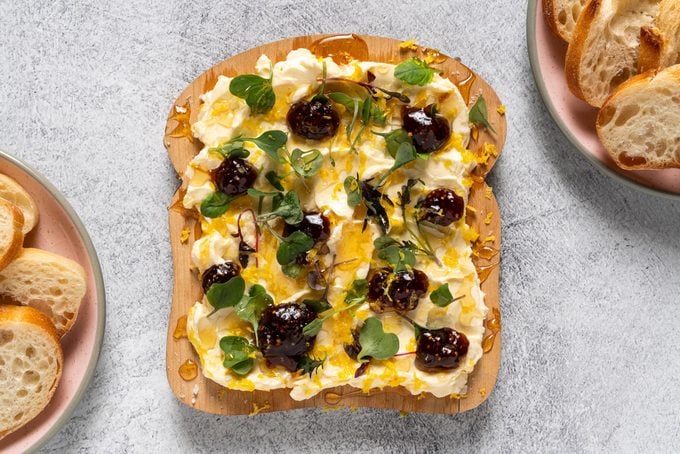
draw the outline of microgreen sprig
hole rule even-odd
[[[353,282],[352,287],[348,290],[344,301],[347,304],[341,308],[334,308],[324,312],[322,316],[312,321],[303,328],[303,335],[311,337],[317,335],[321,329],[325,321],[337,314],[352,309],[365,302],[368,292],[368,281],[365,279],[358,279]]]

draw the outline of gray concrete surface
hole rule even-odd
[[[69,424],[45,447],[44,452],[352,452],[602,452],[677,452],[680,448],[680,296],[680,204],[636,192],[599,173],[570,145],[550,119],[533,84],[525,44],[525,5],[518,0],[342,1],[228,1],[84,2],[0,0],[0,147],[34,165],[65,193],[88,227],[103,263],[109,303],[105,344],[94,381]],[[327,412],[311,410],[259,416],[227,418],[198,413],[176,402],[165,379],[164,350],[172,277],[166,208],[177,184],[161,141],[170,103],[191,80],[219,60],[265,42],[293,35],[345,31],[415,39],[459,57],[486,77],[508,106],[509,134],[506,151],[491,177],[502,209],[504,243],[502,253],[503,360],[496,389],[484,406],[459,416],[410,415],[402,419],[396,412],[369,410]]]

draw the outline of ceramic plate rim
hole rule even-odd
[[[543,101],[553,120],[557,125],[563,134],[571,143],[574,147],[603,173],[628,186],[629,187],[648,194],[677,201],[680,200],[680,195],[662,190],[653,188],[646,186],[624,177],[615,171],[609,168],[591,154],[578,140],[562,120],[555,108],[548,94],[546,85],[542,77],[541,69],[539,64],[536,35],[536,23],[539,6],[539,0],[529,0],[528,4],[526,30],[529,59],[534,80]]]
[[[31,446],[27,449],[27,453],[35,452],[42,447],[65,426],[70,419],[92,381],[102,348],[105,329],[106,307],[106,298],[102,270],[97,254],[91,239],[80,218],[66,199],[56,187],[37,171],[17,158],[5,152],[0,149],[0,160],[6,160],[28,174],[46,189],[63,209],[75,226],[88,254],[95,283],[98,309],[97,314],[97,322],[93,352],[90,358],[82,380],[72,398],[56,422]]]

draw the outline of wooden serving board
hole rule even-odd
[[[469,198],[467,221],[481,235],[474,248],[475,258],[489,312],[486,323],[485,352],[468,381],[468,393],[463,396],[436,398],[430,394],[414,396],[402,388],[387,388],[366,393],[349,386],[326,390],[306,401],[295,401],[289,397],[289,390],[243,392],[226,389],[202,376],[199,370],[196,378],[186,381],[179,374],[179,368],[189,360],[201,364],[187,338],[174,336],[178,322],[187,315],[190,307],[202,297],[199,280],[190,269],[192,244],[194,240],[196,214],[183,209],[181,203],[184,181],[175,194],[169,209],[169,220],[174,272],[173,300],[168,329],[166,357],[167,376],[172,389],[181,402],[200,410],[216,414],[239,415],[311,407],[377,407],[411,412],[458,413],[477,407],[489,396],[495,384],[500,362],[501,343],[500,336],[499,275],[501,230],[498,205],[484,178],[497,159],[497,155],[490,157],[486,165],[478,166]],[[480,154],[485,144],[493,144],[500,155],[506,136],[505,116],[496,110],[502,105],[495,92],[484,80],[458,61],[429,48],[401,49],[398,40],[380,37],[349,35],[318,35],[292,38],[260,46],[225,60],[206,71],[185,89],[172,106],[166,127],[164,142],[174,167],[180,178],[190,161],[203,146],[191,136],[191,126],[200,108],[200,95],[212,89],[221,74],[231,76],[254,72],[255,61],[264,53],[274,62],[284,59],[289,51],[302,47],[309,48],[319,55],[342,59],[349,55],[358,59],[396,63],[411,56],[434,58],[437,67],[443,70],[443,75],[458,85],[470,107],[482,93],[487,103],[489,119],[496,131],[495,135],[483,128],[475,134],[469,148]],[[182,231],[190,237],[182,241]]]

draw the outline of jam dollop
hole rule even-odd
[[[211,173],[212,178],[219,191],[230,196],[237,196],[245,194],[248,189],[252,187],[257,177],[257,171],[254,166],[247,161],[239,158],[227,158],[215,169]]]
[[[388,309],[393,309],[400,312],[410,311],[416,308],[420,299],[427,291],[429,284],[429,280],[426,274],[419,270],[403,270],[395,273],[391,268],[385,267],[374,273],[369,282],[368,298],[370,307],[376,312],[381,313]]]
[[[440,370],[453,369],[458,367],[462,358],[468,353],[469,342],[466,335],[450,328],[442,328],[433,330],[424,330],[417,339],[417,343],[415,365],[421,370],[434,372]]]
[[[418,208],[417,217],[419,221],[427,221],[440,226],[447,226],[458,220],[463,216],[465,208],[465,203],[463,198],[450,189],[446,188],[438,188],[430,192],[415,205]]]
[[[412,140],[417,152],[422,153],[431,153],[440,149],[449,139],[451,134],[449,122],[446,118],[436,112],[436,107],[433,103],[423,108],[409,106],[403,106],[401,111],[404,130],[411,134]]]
[[[309,101],[303,100],[292,105],[287,114],[287,121],[291,131],[296,135],[311,140],[320,140],[333,137],[337,132],[340,122],[340,117],[330,101],[326,97],[318,96]]]
[[[259,322],[258,331],[259,347],[269,366],[281,366],[292,372],[297,371],[300,358],[311,350],[316,336],[305,336],[302,329],[317,317],[316,313],[305,305],[297,303],[286,303],[277,305],[270,305],[264,311]]]
[[[226,262],[214,265],[205,270],[202,276],[202,288],[205,294],[207,293],[211,285],[217,283],[225,283],[234,277],[240,275],[241,267],[237,264],[231,261],[226,261]]]

